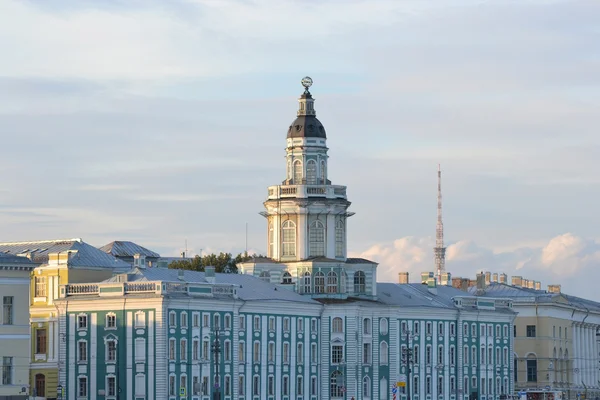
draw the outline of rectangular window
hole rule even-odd
[[[477,328],[476,324],[472,324],[471,329],[471,335],[472,337],[476,337],[477,335]]]
[[[14,320],[13,315],[13,303],[14,299],[13,296],[3,296],[3,316],[2,321],[3,325],[12,325]]]
[[[188,326],[188,321],[187,314],[186,312],[182,312],[180,316],[180,324],[181,328],[187,328]]]
[[[428,366],[429,365],[432,363],[432,352],[431,345],[427,345],[426,348],[425,358],[425,362]]]
[[[513,325],[513,337],[517,337],[517,329],[516,325]]]
[[[180,378],[180,389],[183,388],[187,391],[187,377],[185,375],[181,375]]]
[[[220,323],[220,316],[219,314],[214,314],[213,317],[214,330],[215,329],[217,330],[220,329],[221,324]]]
[[[145,376],[141,374],[137,374],[135,378],[135,396],[138,397],[145,397],[146,393]]]
[[[283,376],[282,383],[282,393],[284,396],[288,396],[289,394],[289,377],[287,376]]]
[[[200,326],[200,317],[198,313],[193,313],[193,327],[197,327],[196,328]]]
[[[269,396],[273,396],[274,394],[274,377],[272,376],[268,376],[268,394]]]
[[[85,377],[79,377],[78,380],[78,396],[81,397],[87,397],[87,378]]]
[[[336,238],[335,244],[336,242],[336,257],[343,257],[344,249],[344,230],[343,226],[340,221],[339,223],[338,221],[338,226],[336,227],[335,240]]]
[[[443,336],[444,334],[444,324],[443,322],[439,322],[438,325],[438,334],[439,336]]]
[[[363,343],[363,363],[366,364],[371,364],[371,343]]]
[[[175,360],[176,358],[176,351],[175,346],[176,348],[176,343],[175,339],[170,339],[169,342],[169,360]]]
[[[267,356],[267,361],[270,363],[274,363],[275,359],[275,344],[274,342],[270,342],[268,343]]]
[[[438,379],[438,395],[442,395],[443,394],[444,378],[441,376],[439,376]]]
[[[253,362],[256,363],[260,363],[260,342],[254,342],[253,353]]]
[[[224,356],[224,361],[226,362],[230,362],[231,360],[231,342],[228,340],[224,342],[223,352]]]
[[[534,325],[527,325],[526,329],[527,337],[536,337],[536,326]]]
[[[116,378],[114,377],[107,377],[107,386],[106,395],[109,396],[116,396]]]
[[[241,397],[242,396],[245,394],[245,379],[244,375],[239,375],[238,378],[238,393]]]
[[[401,333],[402,335],[406,335],[407,333],[407,325],[406,321],[402,321],[401,324]]]
[[[316,319],[312,319],[311,322],[311,332],[313,333],[317,333],[317,321]]]
[[[106,328],[111,329],[117,328],[116,327],[116,316],[112,314],[106,316]]]
[[[493,336],[493,327],[492,325],[488,325],[487,328],[487,335],[489,336]]]
[[[312,343],[311,346],[311,363],[313,364],[317,364],[318,362],[318,356],[317,345],[316,343]]]
[[[282,362],[285,364],[289,364],[290,360],[290,349],[288,341],[283,343],[282,352]]]
[[[453,376],[451,376],[450,379],[450,390],[451,394],[454,394],[456,389],[455,381],[455,377]]]
[[[208,378],[207,376],[203,376],[202,379],[202,388],[201,386],[202,395],[208,395]]]
[[[480,325],[480,336],[483,337],[485,336],[485,331],[486,333],[485,328],[486,328],[485,325]]]
[[[297,349],[296,362],[299,364],[303,364],[304,351],[303,350],[303,342],[302,344],[301,342],[297,344]]]
[[[537,382],[537,360],[533,359],[535,360],[527,360],[527,382]]]
[[[201,358],[204,360],[209,360],[210,358],[209,346],[209,342],[208,340],[204,340],[203,343],[202,354]]]
[[[438,347],[437,360],[437,364],[443,364],[444,362],[444,350],[442,346],[440,346]]]
[[[287,332],[286,333],[290,331],[290,321],[289,317],[284,317],[283,322],[283,332]]]
[[[87,329],[87,315],[79,315],[78,318],[78,328],[79,330],[83,330]]]
[[[255,396],[259,396],[260,394],[260,381],[259,376],[253,376],[253,395]]]
[[[303,329],[304,323],[303,325],[304,319],[301,317],[299,317],[297,323],[297,332],[299,333],[303,333]]]
[[[240,316],[239,319],[239,329],[240,331],[244,331],[246,328],[246,320],[245,316]]]
[[[209,314],[203,314],[203,327],[210,327],[210,318]]]
[[[425,390],[427,395],[430,395],[431,393],[431,377],[429,376],[426,377]]]
[[[274,332],[275,330],[275,317],[269,317],[268,328],[270,332]]]
[[[239,343],[238,341],[238,361],[241,363],[243,363],[245,359],[245,343],[244,341],[240,341]]]
[[[228,314],[224,316],[224,329],[226,330],[230,330],[231,328],[231,315]]]
[[[36,354],[46,354],[47,348],[46,343],[47,345],[47,333],[46,329],[37,329],[36,332]]]
[[[456,328],[455,323],[450,323],[450,334],[451,336],[455,336],[456,332]]]
[[[116,342],[113,340],[108,340],[106,343],[106,361],[112,362],[116,362],[117,355],[116,354]]]
[[[180,360],[187,360],[187,340],[183,339],[180,342]]]
[[[176,394],[176,378],[174,375],[170,375],[172,376],[169,376],[169,395],[171,396],[175,396]]]
[[[297,395],[299,396],[303,395],[303,378],[302,376],[298,376],[297,379]]]
[[[465,323],[463,326],[463,336],[467,337],[469,332],[468,326],[469,325]]]
[[[197,339],[193,339],[192,359],[194,361],[198,361],[200,357],[200,347],[199,340]]]
[[[426,325],[426,334],[427,336],[431,336],[432,334],[432,326],[431,322],[427,322]]]
[[[142,311],[140,311],[135,313],[135,319],[134,323],[136,328],[144,328],[145,326],[145,313]]]
[[[331,356],[331,360],[332,364],[340,364],[343,359],[343,346],[338,345],[334,345],[333,347],[332,345]]]
[[[413,330],[415,335],[419,335],[420,333],[420,322],[415,320]]]
[[[230,396],[231,394],[231,377],[228,375],[227,374],[224,378],[224,392],[225,396]]]
[[[261,329],[261,320],[259,316],[255,316],[254,319],[254,331],[260,331]]]
[[[5,385],[12,385],[13,383],[13,357],[3,357],[2,360],[2,384]]]
[[[34,282],[34,297],[46,297],[46,278],[44,277],[35,277]]]
[[[311,377],[311,395],[316,397],[318,388],[317,383],[317,378],[315,377]]]
[[[78,361],[82,363],[88,362],[87,361],[87,342],[85,341],[80,341],[78,344]]]

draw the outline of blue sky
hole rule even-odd
[[[295,114],[302,76],[311,75],[318,116],[327,129],[330,152],[330,177],[335,184],[346,184],[355,215],[350,222],[349,247],[353,254],[378,260],[380,280],[394,281],[402,269],[416,273],[433,268],[437,163],[442,163],[448,269],[456,275],[474,275],[476,271],[491,270],[564,285],[567,290],[593,297],[600,263],[599,221],[600,113],[600,3],[595,1],[508,0],[369,0],[291,1],[287,0],[117,1],[106,2],[64,2],[5,1],[0,3],[0,130],[2,137],[0,204],[0,241],[79,237],[98,246],[113,240],[132,240],[167,255],[179,254],[186,240],[192,253],[203,251],[242,251],[248,222],[250,250],[265,252],[265,223],[260,215],[267,187],[283,180],[285,133]]]

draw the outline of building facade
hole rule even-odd
[[[517,315],[514,327],[514,369],[515,389],[520,390],[553,390],[562,391],[568,399],[584,398],[594,399],[600,396],[600,303],[562,293],[560,285],[549,285],[547,290],[542,290],[538,281],[529,284],[520,277],[513,277],[511,285],[487,280],[478,287],[471,287],[470,291],[480,297],[511,298]]]
[[[59,296],[59,286],[72,282],[96,282],[111,277],[114,271],[128,270],[131,266],[78,239],[0,243],[0,252],[27,258],[37,265],[30,276],[29,299],[23,304],[29,304],[29,319],[31,339],[31,349],[23,354],[31,354],[29,373],[30,394],[39,399],[56,399],[59,395],[57,388],[62,383],[58,381],[59,370],[65,366],[59,363],[59,348],[64,339],[59,333],[58,316],[55,301]]]
[[[0,252],[0,299],[2,303],[2,309],[0,313],[0,368],[0,400],[25,400],[29,394],[29,365],[30,343],[29,312],[29,290],[30,274],[35,265],[29,259],[6,254]]]

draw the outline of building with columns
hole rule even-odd
[[[561,285],[549,285],[547,290],[542,290],[540,283],[529,284],[520,277],[513,277],[511,284],[489,281],[483,291],[471,286],[470,292],[481,297],[506,298],[512,300],[514,309],[518,314],[514,326],[514,369],[516,390],[549,389],[563,391],[569,399],[583,398],[594,399],[600,395],[600,303],[561,293]]]

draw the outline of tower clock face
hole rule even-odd
[[[310,77],[306,76],[301,81],[302,86],[306,87],[304,88],[308,88],[313,85],[313,81]]]

